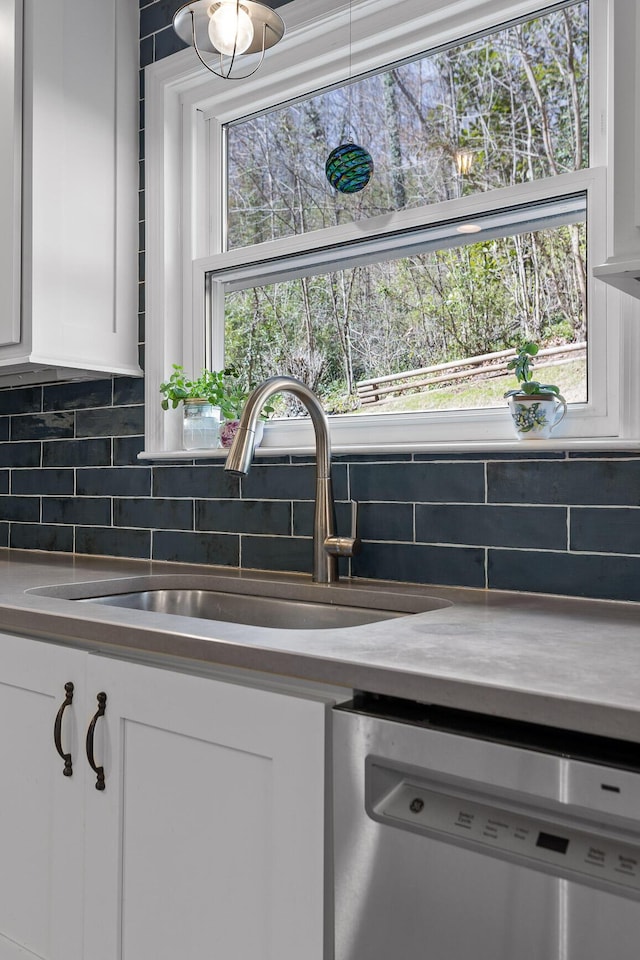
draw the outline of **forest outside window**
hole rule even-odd
[[[468,17],[446,28],[441,16],[431,45],[425,30],[423,53],[417,53],[410,21],[402,38],[385,42],[387,60],[364,72],[366,16],[359,22],[361,45],[351,49],[335,15],[319,43],[340,44],[353,72],[351,83],[309,55],[310,70],[292,87],[290,66],[275,59],[252,97],[212,93],[197,105],[205,130],[198,143],[196,184],[206,183],[209,201],[192,265],[194,334],[184,338],[192,355],[215,367],[233,363],[249,387],[274,374],[296,375],[317,392],[330,415],[335,449],[509,441],[514,438],[502,394],[514,385],[505,369],[505,352],[530,339],[551,351],[535,370],[545,381],[559,384],[571,406],[558,435],[575,439],[617,436],[620,432],[619,356],[625,355],[618,324],[605,322],[613,298],[591,278],[591,265],[606,260],[607,130],[602,118],[610,78],[606,47],[608,0],[577,0],[538,7],[526,2],[504,4],[502,20],[489,23],[484,3],[478,4],[476,30]],[[323,174],[326,157],[337,144],[350,139],[363,144],[375,160],[374,178],[362,192],[346,196],[333,190]],[[265,445],[288,448],[308,445],[310,432],[295,404],[282,397]],[[381,8],[375,0],[363,0],[352,8]],[[246,102],[259,103],[256,113],[246,116]],[[204,317],[204,335],[197,334],[198,317]],[[305,49],[298,47],[294,58],[304,61]]]
[[[549,193],[558,189],[553,180],[589,167],[589,7],[583,0],[466,40],[361,79],[228,125],[226,129],[226,249],[268,247],[269,269],[257,265],[238,289],[214,269],[207,279],[224,283],[224,295],[208,302],[224,305],[224,363],[236,366],[249,386],[277,372],[296,376],[317,392],[329,414],[385,418],[383,427],[412,412],[504,408],[506,350],[530,339],[549,349],[567,345],[567,354],[554,352],[537,367],[543,381],[560,382],[570,404],[588,401],[587,246],[585,203],[550,227],[532,230],[512,222],[512,232],[492,229],[481,216],[464,223],[465,200],[493,193],[496,212],[509,202],[504,190],[545,182]],[[376,161],[372,182],[358,194],[344,195],[329,187],[323,175],[324,160],[334,145],[353,139],[365,145]],[[383,215],[421,209],[427,218],[434,204],[443,215],[449,206],[463,219],[441,235],[441,243],[417,240],[409,255],[397,255],[403,233],[376,233],[376,224]],[[377,253],[362,264],[357,243],[341,245],[340,224],[364,223],[381,242]],[[291,236],[302,239],[294,255],[278,258],[278,241]],[[301,415],[300,406],[285,396],[275,408],[281,417]],[[333,231],[338,245],[314,257],[319,238],[329,243]],[[344,268],[327,270],[327,259],[345,262]],[[268,281],[274,259],[278,260],[278,280]],[[302,273],[297,263],[303,250],[308,262]],[[212,308],[212,323],[223,323]]]
[[[549,360],[538,367],[547,381],[561,371],[567,401],[584,404],[587,398],[585,314],[570,251],[574,232],[578,251],[585,249],[586,194],[582,193],[493,211],[475,216],[472,222],[460,220],[371,237],[365,242],[331,247],[208,274],[208,303],[224,303],[225,362],[242,371],[248,383],[257,383],[281,369],[303,380],[319,393],[328,413],[377,416],[424,411],[504,407],[506,348],[520,335],[552,344]],[[296,415],[299,407],[283,396],[279,413]],[[526,326],[516,319],[529,316]],[[455,367],[457,358],[467,362]]]

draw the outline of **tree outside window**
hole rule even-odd
[[[581,1],[440,50],[227,127],[227,245],[231,251],[294,236],[309,237],[308,250],[313,251],[314,232],[407,210],[415,210],[561,176],[589,166],[589,5]],[[334,270],[310,268],[305,275],[230,291],[225,298],[225,360],[239,366],[249,386],[276,372],[296,375],[319,393],[328,410],[341,414],[490,407],[503,404],[504,381],[491,375],[473,383],[439,382],[431,387],[381,395],[376,404],[362,405],[357,389],[358,382],[506,350],[527,339],[544,346],[584,343],[588,337],[586,218],[570,217],[548,228],[494,235],[482,231],[472,238],[454,233],[441,248],[398,255],[391,242],[377,261]],[[351,139],[364,144],[374,158],[375,174],[368,188],[349,197],[334,192],[324,178],[325,157],[338,143]],[[571,402],[587,401],[586,356],[578,351],[561,359],[563,372],[553,372]]]

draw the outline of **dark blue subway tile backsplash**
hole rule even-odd
[[[86,526],[76,526],[75,531],[75,552],[82,554],[149,559],[151,554],[151,532],[147,530],[135,530],[110,527]]]
[[[68,497],[42,497],[42,524],[94,525],[99,526],[110,526],[112,522],[112,498],[88,497]]]
[[[25,442],[18,442],[0,443],[0,466],[31,467],[37,467],[41,465],[42,449],[42,445],[38,442]]]
[[[18,495],[72,495],[74,491],[74,472],[71,468],[57,469],[47,469],[12,469],[11,474],[11,493]]]
[[[120,377],[115,377],[113,385],[113,401],[115,406],[131,404],[136,404],[140,405],[144,403],[144,381],[142,378]]]
[[[68,440],[56,440],[44,442],[42,446],[42,467],[65,466],[111,466],[111,438],[105,437],[94,439]],[[38,458],[41,452],[38,447]]]
[[[567,509],[558,507],[521,507],[515,506],[442,504],[434,505],[416,504],[416,540],[420,542],[468,544],[491,546],[567,550]]]
[[[393,503],[376,502],[372,503],[363,503],[358,506],[357,523],[357,535],[366,540],[410,542],[414,539],[414,508],[412,504],[404,503]],[[339,533],[343,534],[349,534],[349,519],[345,518],[343,525],[339,526]]]
[[[312,569],[312,543],[310,539],[287,537],[250,536],[241,537],[242,551],[242,566],[248,569],[279,571],[287,571],[310,574]]]
[[[75,414],[71,411],[66,412],[58,412],[31,414],[11,417],[11,440],[16,441],[34,439],[69,438],[74,437],[74,424]]]
[[[42,410],[42,387],[39,386],[35,387],[25,387],[0,390],[0,415],[9,415],[34,412],[38,412]]]
[[[163,466],[155,467],[153,473],[153,493],[155,497],[174,497],[208,499],[227,499],[239,496],[239,486],[237,478],[226,473],[221,463],[215,463],[205,466]]]
[[[312,464],[280,465],[263,465],[259,463],[253,466],[247,476],[243,477],[241,481],[243,498],[252,499],[279,499],[284,500],[305,499],[312,500],[315,496],[315,468]],[[337,498],[341,498],[336,483],[336,476],[334,476],[334,492]],[[337,470],[344,470],[343,465],[338,465]]]
[[[221,461],[148,462],[137,459],[144,447],[144,380],[119,376],[86,381],[0,390],[0,547],[226,565],[248,569],[311,573],[315,472],[313,456],[261,458],[242,481],[225,473]],[[363,541],[361,554],[339,566],[356,577],[640,601],[640,456],[626,452],[540,453],[526,444],[509,453],[341,454],[334,458],[333,476],[338,533],[350,533],[352,498],[359,502],[358,532]],[[144,110],[145,66],[184,47],[171,28],[172,15],[183,0],[140,0],[139,269],[139,353],[144,367],[145,307],[145,169]]]
[[[161,531],[153,533],[153,559],[158,560],[233,566],[239,566],[239,537],[235,535],[189,532]]]
[[[161,59],[174,53],[185,49],[185,45],[176,34],[172,27],[162,30],[155,34],[155,53],[156,59]]]
[[[41,498],[36,496],[26,497],[11,495],[13,496],[5,496],[0,498],[0,519],[10,521],[14,521],[23,523],[28,522],[37,522],[40,520],[41,508]]]
[[[48,385],[43,387],[43,411],[72,410],[93,407],[111,406],[113,388],[111,379],[97,381]]]
[[[534,552],[489,550],[488,586],[499,589],[538,592],[600,599],[621,600],[640,600],[640,557],[611,556],[553,552],[542,555]]]
[[[140,43],[140,66],[145,67],[154,61],[154,40],[153,35],[142,39]]]
[[[80,496],[128,496],[149,497],[151,492],[151,469],[147,467],[125,467],[121,468],[81,468],[76,471],[76,493]]]
[[[555,462],[536,461],[501,463],[490,463],[487,469],[489,502],[512,503],[603,505],[640,505],[640,458],[624,460],[605,461],[601,460],[567,459]]]
[[[138,456],[144,449],[144,436],[131,436],[129,437],[119,437],[113,438],[113,466],[120,466],[139,464]]]
[[[68,552],[73,552],[74,544],[73,527],[47,524],[12,523],[10,533],[10,547],[17,549],[24,549]]]
[[[311,537],[313,533],[313,528],[315,509],[314,501],[293,502],[293,535],[299,537]],[[336,521],[336,532],[341,535],[349,535],[351,530],[351,504],[337,501],[335,505]]]
[[[254,534],[266,533],[264,534],[287,536],[291,534],[291,506],[289,502],[269,500],[253,501],[252,500],[197,500],[195,504],[195,526],[197,530]]]
[[[80,410],[76,414],[76,423],[77,437],[87,437],[140,435],[144,434],[144,409],[141,405]]]
[[[640,508],[596,508],[572,507],[570,513],[570,546],[573,551],[627,554],[640,554]]]
[[[193,502],[189,500],[127,498],[115,498],[113,508],[113,521],[115,526],[138,528],[184,530],[193,530]]]
[[[484,502],[484,464],[472,462],[415,462],[411,463],[383,463],[355,464],[351,469],[351,496],[357,501],[444,502]]]
[[[352,562],[352,569],[355,576],[406,582],[464,586],[480,588],[485,586],[484,549],[441,546],[427,546],[420,544],[404,544],[372,543],[365,546]]]

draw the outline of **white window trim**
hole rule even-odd
[[[342,0],[328,0],[321,15],[312,14],[313,0],[296,0],[284,9],[288,35],[268,56],[255,78],[236,84],[212,80],[189,49],[146,68],[146,408],[147,422],[144,458],[194,457],[181,450],[179,411],[162,412],[158,387],[176,361],[195,373],[206,364],[204,274],[215,266],[251,265],[260,251],[232,251],[222,255],[223,221],[221,208],[209,202],[222,188],[224,165],[204,161],[222,153],[212,149],[226,122],[259,110],[343,79],[349,75],[349,50],[345,40],[350,6]],[[591,355],[606,369],[609,387],[599,403],[574,405],[554,440],[536,442],[536,449],[640,449],[640,398],[632,361],[640,355],[640,302],[589,277]],[[421,0],[353,0],[351,68],[353,76],[405,57],[551,5],[531,0],[464,0],[455,4]],[[525,449],[514,437],[506,409],[502,410],[457,411],[392,416],[393,432],[381,430],[390,414],[331,417],[332,442],[336,452],[496,450]],[[608,200],[589,206],[596,212],[588,226],[591,264],[603,262],[612,249],[611,210],[614,137],[610,135],[614,107],[626,123],[629,104],[600,79],[610,75],[615,31],[606,31],[601,18],[595,36],[602,38],[592,59],[592,117],[601,117],[601,123],[592,122],[592,169],[564,175],[592,193],[596,190]],[[314,446],[310,425],[303,420],[269,425],[261,449],[263,454],[305,452]],[[548,196],[548,180],[504,189],[516,198]],[[387,217],[389,228],[410,224],[417,212],[409,210]],[[612,0],[591,0],[592,16],[606,19]],[[487,206],[486,196],[465,198],[464,215]],[[294,237],[272,243],[294,253],[305,239]],[[362,223],[344,226],[345,236],[362,234]],[[213,344],[213,357],[221,364],[219,344]],[[617,9],[615,29],[625,28]],[[202,212],[214,209],[211,224]],[[589,369],[589,376],[596,379],[599,370]]]

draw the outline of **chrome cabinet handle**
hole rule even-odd
[[[86,740],[86,749],[87,759],[91,767],[96,774],[96,782],[95,786],[96,790],[105,791],[105,778],[104,767],[96,765],[94,754],[94,736],[96,724],[99,718],[104,716],[106,708],[107,695],[103,692],[97,693],[98,708],[89,725]]]
[[[72,776],[72,758],[71,753],[64,751],[62,744],[62,723],[64,713],[67,707],[71,705],[73,700],[74,684],[69,681],[64,686],[66,696],[57,713],[54,725],[54,741],[57,752],[64,762],[63,775],[67,777]]]

